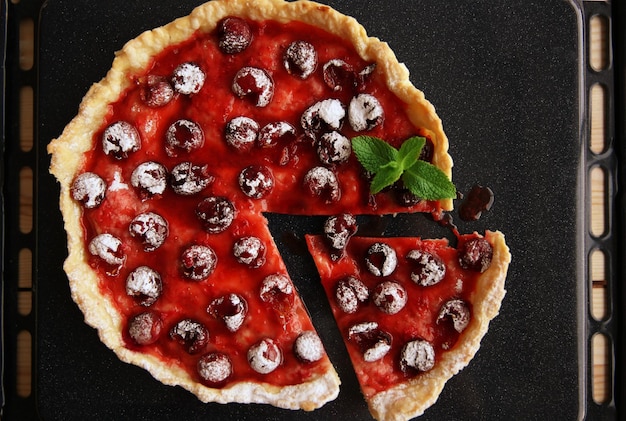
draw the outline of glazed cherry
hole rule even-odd
[[[168,156],[172,157],[176,157],[183,152],[189,153],[202,147],[205,139],[204,134],[199,124],[189,120],[181,119],[170,125],[166,133],[166,138],[165,149]]]
[[[208,172],[208,165],[196,165],[190,162],[183,162],[176,165],[172,170],[170,180],[170,184],[174,192],[180,195],[188,196],[199,193],[214,181],[214,177]]]
[[[298,336],[294,342],[293,349],[294,355],[301,361],[305,363],[311,363],[320,360],[325,354],[324,348],[321,340],[315,331],[304,331]]]
[[[411,264],[412,269],[410,277],[417,284],[423,286],[431,286],[438,283],[444,279],[446,272],[446,268],[444,262],[439,256],[423,250],[411,250],[406,257],[407,261]]]
[[[128,324],[128,333],[131,339],[138,345],[148,345],[154,343],[159,339],[163,325],[161,318],[157,313],[150,311],[146,312],[143,312],[136,315],[129,319]]]
[[[212,301],[207,309],[207,312],[217,319],[222,321],[230,332],[236,332],[242,325],[247,314],[248,308],[247,303],[243,297],[237,294],[231,293],[217,298]]]
[[[324,167],[319,166],[313,168],[306,173],[304,179],[304,186],[312,196],[321,198],[327,203],[337,202],[341,197],[341,192],[338,180],[334,172]]]
[[[190,354],[195,354],[202,351],[205,348],[209,341],[209,333],[205,326],[201,323],[190,319],[183,319],[173,326],[170,332],[170,338],[174,340],[182,346]]]
[[[351,89],[356,85],[355,72],[352,66],[340,59],[333,59],[324,64],[323,69],[323,80],[330,89],[334,91],[341,91],[345,89]]]
[[[392,281],[384,281],[376,286],[372,294],[372,300],[378,309],[384,313],[392,315],[397,313],[404,308],[408,300],[408,296],[406,291],[399,283]]]
[[[245,67],[237,72],[232,83],[232,91],[240,98],[247,98],[258,107],[266,107],[270,102],[274,93],[274,83],[270,75],[263,69],[252,67]]]
[[[259,294],[262,301],[271,305],[280,318],[287,318],[293,306],[295,300],[294,295],[294,288],[289,278],[281,274],[271,274],[264,278],[262,282]]]
[[[302,79],[306,79],[316,70],[318,61],[317,52],[312,44],[302,40],[292,42],[285,51],[283,57],[283,64],[288,73],[292,74]]]
[[[145,252],[154,251],[162,245],[169,235],[169,226],[166,220],[161,216],[152,212],[147,212],[138,215],[132,220],[129,226],[129,231],[132,236],[141,240]]]
[[[216,234],[225,231],[233,222],[236,213],[234,205],[227,199],[223,197],[216,197],[212,196],[201,201],[196,208],[196,215],[203,225],[204,230],[212,234]]]
[[[71,186],[70,191],[72,198],[83,205],[85,208],[90,209],[98,207],[105,198],[107,187],[105,182],[101,177],[94,173],[90,172],[85,172],[76,177]]]
[[[251,268],[259,268],[264,264],[266,260],[265,256],[266,252],[266,248],[263,242],[259,238],[252,236],[243,237],[236,241],[233,246],[233,254],[239,263],[249,266]]]
[[[356,312],[362,304],[366,303],[370,296],[370,292],[366,285],[357,278],[353,276],[349,276],[341,280],[338,283],[335,290],[335,300],[340,309],[345,313],[352,314]]]
[[[161,276],[154,270],[146,266],[140,266],[131,272],[126,279],[126,293],[130,296],[135,297],[142,306],[152,306],[160,296],[162,291],[162,283]]]
[[[238,150],[243,151],[250,150],[255,143],[256,142],[259,130],[259,125],[251,118],[243,116],[239,116],[234,118],[227,123],[225,130],[225,139],[228,144]]]
[[[324,232],[327,243],[331,248],[331,256],[332,260],[336,261],[342,256],[350,238],[355,234],[358,228],[357,226],[356,219],[353,215],[346,213],[329,217],[324,224]]]
[[[200,281],[205,279],[211,275],[215,269],[217,264],[217,255],[211,247],[203,245],[192,245],[184,250],[181,256],[181,265],[183,275],[187,278],[194,281]]]
[[[152,161],[148,161],[141,164],[135,168],[131,175],[131,185],[138,190],[142,200],[146,200],[155,196],[159,196],[163,194],[167,186],[168,171],[162,164]]]
[[[377,98],[369,94],[360,94],[351,99],[348,109],[348,116],[351,127],[357,132],[362,131],[371,130],[382,123],[384,119],[384,111]]]
[[[126,121],[117,121],[108,126],[104,131],[102,137],[102,144],[103,150],[106,155],[110,155],[117,159],[122,159],[127,158],[130,153],[135,152],[141,148],[141,139],[138,131],[132,124]]]
[[[268,195],[272,191],[274,184],[274,179],[272,171],[269,167],[261,165],[257,165],[253,166],[247,167],[240,172],[238,179],[239,186],[243,193],[247,196],[254,199],[260,199]]]
[[[430,370],[434,367],[435,361],[435,352],[433,346],[428,341],[419,339],[408,342],[404,345],[401,351],[400,362],[400,369],[407,374],[411,374],[416,372],[425,372]]]
[[[229,357],[225,354],[217,352],[212,352],[202,356],[197,363],[197,372],[206,382],[212,386],[217,386],[223,383],[232,375],[233,371],[232,363]]]
[[[260,129],[258,133],[257,144],[260,147],[265,148],[272,147],[282,142],[285,143],[295,139],[295,128],[287,122],[283,121],[269,123]]]
[[[314,138],[320,133],[335,130],[340,130],[343,124],[346,114],[345,106],[338,99],[327,99],[318,102],[306,109],[302,115],[300,121],[302,127],[307,135]]]
[[[386,243],[378,242],[373,244],[368,248],[365,260],[366,266],[369,272],[376,276],[384,277],[389,275],[395,271],[398,262],[395,250]]]
[[[441,308],[437,320],[437,324],[443,323],[447,320],[451,321],[453,328],[459,333],[463,332],[470,322],[470,311],[468,306],[462,299],[453,299],[446,302]]]
[[[261,374],[268,374],[275,370],[282,362],[282,353],[279,347],[272,339],[266,338],[250,347],[247,353],[247,359],[252,369]]]
[[[351,142],[348,138],[336,131],[332,131],[322,135],[317,143],[317,154],[321,162],[328,165],[335,164],[341,164],[347,162],[352,152]]]
[[[371,362],[379,360],[387,354],[391,348],[392,338],[390,334],[380,329],[377,322],[361,322],[349,328],[348,336],[348,340],[357,344],[363,355],[363,359],[367,362]]]
[[[126,260],[126,256],[122,249],[122,243],[120,239],[108,233],[104,233],[96,236],[90,241],[88,248],[90,253],[94,256],[96,256],[108,265],[106,273],[111,276],[116,276]]]
[[[161,76],[149,75],[145,81],[140,92],[141,100],[148,106],[154,108],[162,107],[168,104],[174,98],[174,89],[166,78]]]
[[[174,90],[184,95],[190,95],[198,93],[203,87],[205,80],[205,74],[198,64],[191,62],[186,62],[178,66],[174,71],[171,79]]]
[[[243,19],[236,17],[227,17],[221,21],[218,27],[218,46],[225,54],[236,54],[242,52],[250,45],[253,36],[252,31],[248,23]]]
[[[459,248],[459,261],[462,268],[479,272],[483,272],[487,270],[491,263],[493,255],[493,247],[483,238],[476,238],[466,242]]]

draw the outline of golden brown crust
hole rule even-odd
[[[197,31],[211,32],[221,19],[229,15],[237,15],[257,20],[270,19],[281,21],[299,20],[325,29],[351,41],[359,54],[367,61],[375,61],[387,76],[388,85],[397,96],[406,103],[413,123],[430,131],[436,146],[433,162],[451,178],[452,161],[448,153],[448,141],[433,107],[409,81],[407,68],[398,62],[388,45],[374,38],[368,38],[364,29],[354,19],[341,14],[326,6],[307,1],[287,2],[280,0],[214,0],[198,7],[188,16],[176,20],[165,26],[144,33],[129,42],[116,55],[111,68],[103,80],[93,85],[82,101],[78,114],[67,126],[60,137],[49,144],[48,151],[52,156],[50,171],[60,182],[60,205],[68,237],[68,257],[63,266],[69,279],[73,299],[84,313],[86,323],[96,328],[102,341],[118,355],[121,360],[144,367],[156,378],[166,384],[178,384],[188,389],[204,401],[230,402],[263,402],[286,408],[314,409],[337,396],[339,380],[331,365],[328,373],[306,384],[283,389],[251,383],[239,385],[229,389],[218,390],[194,383],[183,370],[175,366],[165,367],[159,359],[126,349],[121,336],[122,321],[111,300],[99,293],[97,276],[87,264],[84,234],[80,223],[82,208],[70,197],[70,186],[82,165],[85,153],[93,148],[94,133],[100,126],[108,110],[108,104],[115,102],[130,83],[129,75],[143,71],[154,55],[171,45],[184,41]],[[452,208],[452,200],[442,201],[443,210]]]
[[[480,347],[481,340],[487,331],[491,320],[498,315],[502,301],[505,295],[505,280],[511,256],[503,234],[499,232],[487,231],[485,237],[493,247],[494,252],[492,262],[488,270],[483,273],[477,282],[475,291],[470,300],[472,304],[472,320],[459,339],[453,350],[444,354],[433,369],[408,382],[398,385],[391,389],[374,395],[368,402],[371,413],[377,420],[392,421],[406,420],[421,415],[425,410],[436,402],[446,382],[468,364]]]

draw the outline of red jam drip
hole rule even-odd
[[[435,364],[445,352],[452,348],[460,336],[448,322],[436,324],[442,304],[451,299],[461,299],[469,303],[480,273],[461,269],[457,249],[450,247],[446,239],[424,240],[417,238],[383,238],[353,237],[348,244],[344,258],[332,263],[326,240],[323,236],[307,236],[308,247],[314,259],[336,320],[342,334],[364,394],[369,397],[407,380],[410,376],[401,371],[399,364],[401,350],[404,344],[411,340],[422,339],[429,341],[435,349]],[[408,302],[402,310],[392,316],[379,310],[371,299],[365,304],[361,304],[356,312],[349,314],[342,311],[336,303],[335,289],[339,281],[350,275],[357,277],[372,292],[381,281],[393,280],[404,287],[408,296]],[[392,348],[381,360],[365,363],[360,346],[347,339],[348,329],[355,324],[375,320],[381,329],[392,336]],[[412,265],[405,257],[413,249],[427,251],[440,257],[446,264],[446,276],[437,284],[425,287],[414,283],[410,277]],[[397,268],[391,275],[383,277],[374,276],[366,268],[364,263],[368,248],[375,242],[384,242],[395,250],[398,260]],[[463,235],[462,242],[471,239],[472,235]]]
[[[107,268],[95,259],[89,261],[101,273],[100,290],[112,299],[117,309],[126,319],[147,310],[126,294],[125,281],[130,271],[144,264],[157,271],[163,279],[163,295],[148,309],[159,314],[163,321],[163,331],[159,340],[150,345],[138,346],[126,335],[126,347],[158,356],[168,363],[181,366],[197,381],[202,381],[195,368],[200,354],[189,356],[176,341],[169,339],[169,329],[185,317],[204,323],[211,337],[206,351],[224,351],[231,357],[235,371],[229,381],[266,381],[277,385],[297,384],[311,377],[329,363],[327,358],[306,365],[296,360],[290,348],[300,331],[313,329],[302,303],[296,298],[291,317],[281,317],[259,298],[258,291],[264,276],[287,272],[269,232],[262,212],[309,215],[329,215],[348,211],[355,214],[410,211],[431,212],[438,210],[438,202],[421,202],[410,208],[398,206],[389,192],[377,195],[374,208],[368,194],[369,184],[354,156],[338,167],[341,200],[329,204],[319,198],[311,197],[301,184],[305,173],[320,162],[310,141],[295,141],[291,144],[243,152],[235,150],[224,141],[224,130],[228,121],[239,116],[252,117],[261,127],[270,122],[287,121],[302,135],[300,120],[303,111],[316,102],[328,98],[336,98],[346,105],[357,92],[349,89],[334,92],[324,84],[321,69],[325,62],[339,57],[356,69],[364,69],[368,64],[358,56],[350,44],[322,30],[297,22],[282,24],[273,21],[251,22],[253,41],[249,48],[240,54],[226,55],[218,49],[216,33],[198,33],[182,44],[170,47],[155,57],[145,73],[131,76],[132,84],[110,108],[110,112],[93,139],[95,147],[87,156],[83,169],[100,175],[108,185],[107,197],[97,209],[84,210],[83,223],[87,243],[97,234],[107,232],[120,238],[127,260],[116,276],[106,276]],[[163,194],[144,200],[130,184],[131,174],[138,165],[149,160],[161,162],[169,171],[184,160],[207,167],[214,180],[202,193],[191,196],[176,195],[169,186]],[[142,90],[149,75],[169,78],[175,68],[183,62],[194,62],[207,73],[204,88],[194,95],[178,95],[163,107],[151,108],[141,101]],[[376,70],[365,86],[365,91],[377,97],[385,111],[384,123],[367,133],[387,140],[395,146],[411,135],[428,135],[411,124],[402,103],[387,88],[381,75]],[[259,108],[247,99],[235,97],[231,88],[234,75],[246,65],[264,69],[271,75],[276,89],[268,107]],[[141,150],[120,161],[103,153],[100,136],[108,125],[120,119],[132,123],[139,131],[142,142]],[[137,239],[130,237],[128,223],[138,214],[147,210],[161,215],[169,223],[169,236],[158,250],[143,253]],[[207,234],[195,215],[196,204],[208,196],[224,196],[234,204],[237,214],[233,224],[221,234]],[[204,145],[199,149],[173,157],[166,155],[164,144],[167,128],[178,119],[187,119],[200,124],[205,136]],[[195,282],[182,277],[179,260],[183,250],[191,244],[209,245],[219,258],[215,272],[205,281]],[[287,46],[294,40],[306,40],[317,48],[319,62],[317,71],[305,81],[287,73],[282,64],[282,55]],[[248,304],[248,316],[237,334],[229,332],[222,321],[207,313],[206,308],[213,299],[231,293],[242,295]],[[284,361],[271,375],[261,375],[251,369],[246,358],[247,349],[264,337],[270,337],[282,348]],[[237,179],[242,168],[261,164],[270,167],[276,181],[271,194],[258,201],[242,194]],[[232,253],[232,245],[243,236],[258,236],[267,246],[267,262],[261,268],[251,269],[237,262]],[[349,138],[356,135],[346,121],[341,132]]]

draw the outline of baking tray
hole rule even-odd
[[[618,234],[624,232],[616,215],[624,214],[618,194],[622,179],[617,176],[618,157],[624,146],[616,138],[624,133],[613,117],[624,108],[613,91],[623,93],[623,86],[612,81],[623,59],[622,39],[615,40],[614,67],[595,72],[589,68],[586,49],[591,15],[605,16],[614,28],[615,17],[609,3],[555,0],[494,2],[483,0],[462,3],[453,0],[375,1],[321,1],[357,18],[371,34],[387,41],[411,72],[411,79],[436,107],[451,143],[450,152],[455,159],[454,180],[460,192],[467,192],[475,184],[488,185],[495,193],[495,205],[477,223],[457,223],[461,232],[500,229],[506,234],[513,256],[507,283],[508,295],[472,363],[447,384],[437,403],[422,416],[422,420],[571,419],[618,419],[617,402],[623,394],[619,313],[623,292],[619,287],[625,253]],[[98,340],[96,332],[82,322],[82,315],[72,300],[61,265],[66,255],[65,236],[57,203],[58,186],[47,170],[46,144],[71,120],[90,85],[105,75],[116,51],[135,35],[188,13],[202,1],[180,0],[175,2],[47,0],[8,3],[8,45],[6,131],[6,222],[3,276],[5,357],[3,419],[130,419],[311,420],[337,418],[370,419],[346,353],[318,284],[313,263],[301,243],[304,232],[319,232],[321,219],[268,215],[272,231],[343,382],[338,399],[311,413],[282,410],[265,405],[203,404],[183,389],[161,385],[142,369],[122,363]],[[448,230],[420,215],[360,219],[365,234],[451,236]],[[597,405],[591,397],[590,337],[599,331],[610,339],[612,381],[609,402]],[[607,231],[600,239],[589,235],[589,168],[600,164],[607,172],[610,195]],[[589,153],[588,91],[593,82],[605,85],[609,94],[607,118],[608,149],[599,155]],[[588,255],[598,247],[608,256],[609,317],[597,322],[589,315],[590,282]],[[35,144],[32,151],[16,151],[19,88],[24,85],[33,86],[35,99]],[[25,234],[17,230],[17,175],[23,166],[31,166],[35,176],[34,230]],[[27,396],[17,396],[15,337],[25,329],[33,338],[32,392]],[[23,316],[16,311],[18,252],[29,247],[33,254],[33,312]],[[27,71],[16,69],[17,21],[26,17],[36,22],[35,67]]]

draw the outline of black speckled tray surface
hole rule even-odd
[[[449,138],[455,185],[465,193],[476,183],[489,186],[495,192],[495,204],[478,222],[462,223],[452,211],[461,232],[500,230],[505,233],[513,258],[506,285],[508,293],[477,354],[468,367],[448,382],[437,403],[423,414],[423,420],[584,419],[587,409],[586,325],[584,232],[585,228],[584,145],[581,93],[581,6],[565,1],[399,1],[349,1],[321,1],[357,18],[371,35],[388,42],[410,71],[412,81],[435,106]],[[104,76],[117,49],[142,32],[189,13],[200,1],[155,2],[118,0],[98,1],[49,0],[41,12],[39,53],[37,218],[36,293],[35,408],[40,419],[263,420],[370,418],[322,291],[311,258],[303,251],[302,234],[320,231],[322,219],[268,215],[272,232],[343,382],[339,397],[315,412],[294,412],[263,405],[203,404],[181,388],[164,386],[140,368],[120,362],[99,340],[95,331],[83,323],[82,315],[71,299],[62,263],[66,255],[65,235],[57,202],[58,186],[48,172],[44,146],[71,120],[90,85]],[[402,215],[395,218],[363,219],[363,224],[389,236],[449,236],[449,231],[421,215]]]

